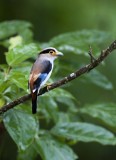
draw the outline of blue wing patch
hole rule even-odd
[[[33,91],[35,91],[39,88],[41,84],[46,78],[48,74],[46,73],[42,73],[42,75],[41,73],[34,84],[34,88]]]
[[[40,85],[46,78],[48,74],[47,73],[44,73],[40,74],[40,75],[37,80],[37,84]]]

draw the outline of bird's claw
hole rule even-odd
[[[47,91],[49,91],[50,87],[50,86],[51,85],[47,86]]]
[[[48,92],[51,86],[51,84],[46,84],[47,90]]]

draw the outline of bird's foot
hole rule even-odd
[[[44,86],[46,86],[48,92],[50,89],[51,85],[52,84],[48,83]]]
[[[47,91],[51,91],[50,90],[51,85],[48,85],[47,87]]]

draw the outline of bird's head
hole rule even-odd
[[[42,55],[50,58],[55,59],[58,57],[63,56],[63,53],[60,52],[56,49],[52,47],[48,47],[50,48],[46,48],[42,50],[39,54],[40,55]]]

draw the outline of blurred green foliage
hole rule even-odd
[[[47,41],[54,36],[65,32],[68,32],[85,29],[98,29],[112,32],[116,35],[116,30],[115,11],[116,1],[114,0],[109,0],[111,1],[105,0],[87,0],[89,1],[81,0],[61,0],[57,1],[51,0],[22,0],[18,1],[14,0],[0,0],[0,21],[16,19],[27,20],[33,23],[34,25],[34,33],[35,38],[40,40],[41,41]]]
[[[111,76],[116,70],[114,67],[108,65],[109,61],[108,60],[89,73],[84,75],[77,80],[73,81],[61,88],[58,88],[40,97],[38,102],[39,102],[38,112],[36,115],[32,115],[31,110],[31,102],[29,101],[14,108],[1,115],[1,121],[0,126],[3,127],[3,137],[5,138],[4,130],[8,131],[9,140],[13,139],[16,149],[13,153],[16,157],[13,159],[21,160],[28,159],[32,160],[36,159],[49,160],[63,160],[65,159],[74,160],[81,156],[75,150],[76,146],[81,142],[87,143],[90,142],[95,142],[104,146],[108,145],[115,149],[116,141],[116,117],[115,119],[116,111],[115,88],[116,84]],[[109,45],[112,41],[112,35],[106,32],[95,30],[85,30],[67,33],[62,34],[53,38],[44,44],[33,40],[33,34],[30,23],[23,21],[8,21],[0,23],[0,45],[7,50],[4,55],[6,60],[4,63],[0,64],[0,107],[7,103],[12,101],[29,92],[27,89],[29,73],[33,62],[42,48],[50,46],[55,47],[64,53],[65,57],[56,62],[51,82],[59,79],[74,71],[84,65],[90,62],[90,58],[87,53],[91,44],[94,56],[98,56],[100,54],[100,50]],[[4,143],[1,137],[0,155],[0,159],[5,159],[4,151]],[[5,147],[10,148],[6,144]]]

